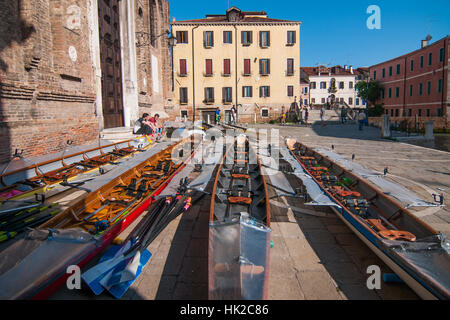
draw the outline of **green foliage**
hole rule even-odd
[[[384,108],[382,104],[376,104],[375,106],[371,107],[368,108],[368,116],[371,117],[379,117],[383,115],[384,113]]]
[[[356,83],[356,89],[358,93],[358,97],[362,98],[363,100],[367,100],[368,98],[369,104],[370,104],[374,105],[376,101],[380,98],[381,94],[381,86],[379,82],[380,81],[371,81],[368,83],[365,81],[360,81]]]

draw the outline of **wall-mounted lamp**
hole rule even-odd
[[[168,39],[168,43],[170,47],[176,46],[177,40],[176,42],[176,38],[172,35],[170,35],[170,31],[166,30],[165,32],[159,35],[155,36],[147,32],[136,32],[136,47],[141,47],[146,46],[152,43],[157,39],[163,36],[167,35]]]

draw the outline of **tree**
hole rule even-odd
[[[365,81],[360,81],[356,83],[356,89],[358,93],[358,97],[362,98],[364,101],[368,100],[369,104],[375,105],[376,101],[380,98],[381,88],[379,81],[371,81],[368,83]]]

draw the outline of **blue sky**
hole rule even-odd
[[[450,0],[392,0],[378,1],[354,0],[346,1],[310,0],[306,1],[298,0],[199,0],[192,1],[179,0],[169,0],[170,4],[171,17],[175,17],[177,21],[202,18],[207,14],[224,14],[228,6],[235,6],[245,11],[266,11],[271,18],[301,21],[301,66],[314,66],[319,63],[325,65],[349,64],[356,67],[372,65],[401,55],[420,48],[420,40],[424,39],[429,34],[434,42],[450,34]],[[368,30],[366,22],[370,15],[365,12],[370,5],[376,5],[380,7],[381,13],[381,30]]]

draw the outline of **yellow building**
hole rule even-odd
[[[265,12],[244,12],[232,6],[224,15],[208,15],[203,19],[172,22],[172,32],[177,38],[177,45],[173,48],[174,102],[180,109],[180,116],[192,120],[195,111],[195,120],[213,120],[215,111],[219,107],[222,119],[228,120],[232,105],[237,106],[238,122],[264,121],[280,118],[283,106],[287,111],[299,92],[300,74],[300,22],[274,19],[268,17]]]

